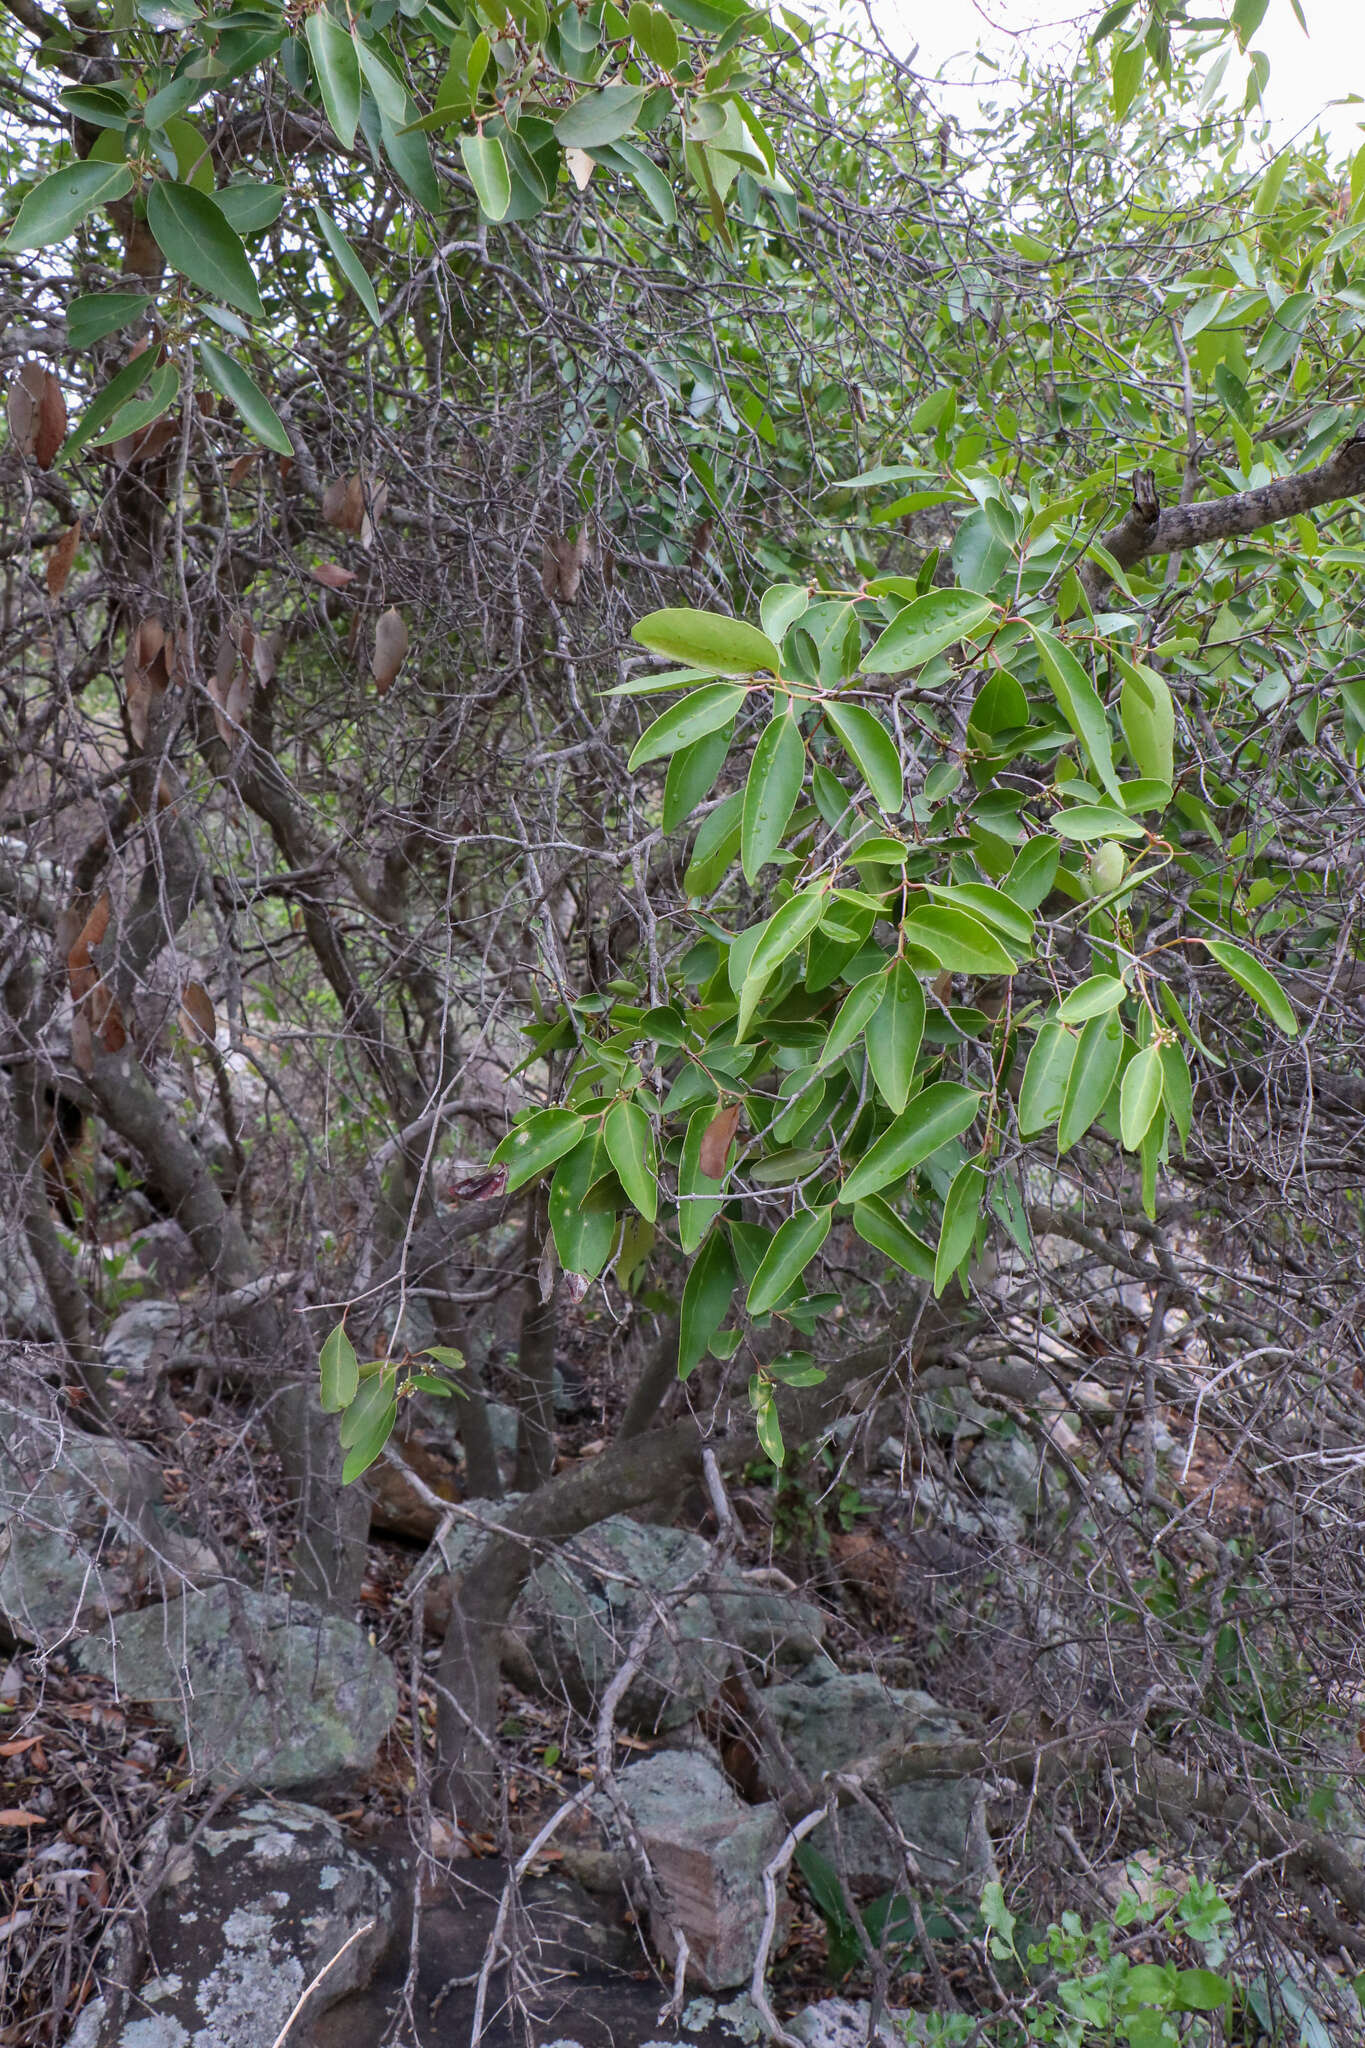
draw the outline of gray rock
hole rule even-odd
[[[23,1238],[12,1234],[0,1239],[0,1337],[7,1340],[46,1343],[53,1341],[56,1333],[45,1288],[29,1256]]]
[[[285,1788],[317,1783],[369,1766],[397,1710],[397,1684],[391,1665],[353,1622],[287,1599],[221,1583],[205,1591],[117,1618],[106,1635],[87,1638],[78,1649],[83,1668],[113,1679],[122,1695],[144,1702],[186,1742],[191,1772],[216,1783]]]
[[[616,1780],[620,1799],[644,1851],[653,1881],[649,1927],[652,1941],[668,1963],[674,1960],[679,1932],[688,1942],[688,1977],[710,1991],[736,1988],[750,1982],[764,1913],[763,1872],[785,1838],[786,1828],[776,1805],[745,1806],[714,1759],[697,1750],[659,1752],[631,1766]],[[595,1817],[625,1852],[628,1836],[612,1803],[604,1796],[593,1802]],[[785,1897],[781,1900],[775,1947],[780,1947],[790,1923]]]
[[[1047,1505],[1048,1483],[1039,1451],[1031,1439],[1011,1429],[1007,1434],[994,1430],[982,1437],[967,1460],[966,1471],[970,1483],[980,1495],[1006,1501],[1026,1517],[1036,1517]]]
[[[927,1741],[961,1738],[962,1726],[927,1693],[886,1687],[872,1674],[818,1671],[808,1680],[770,1688],[764,1700],[799,1769],[815,1787],[823,1775],[894,1740]],[[984,1787],[977,1781],[964,1778],[911,1783],[891,1790],[887,1802],[927,1882],[975,1897],[996,1870],[985,1822]],[[850,1882],[861,1889],[887,1890],[904,1875],[904,1864],[887,1829],[866,1809],[845,1805],[837,1814],[838,1844]],[[835,1854],[834,1821],[824,1823],[810,1838],[814,1848],[833,1861]],[[770,1789],[778,1790],[774,1766],[769,1765]]]
[[[59,1417],[36,1414],[11,1402],[0,1404],[0,1612],[17,1638],[51,1647],[121,1609],[147,1583],[167,1546],[151,1511],[162,1490],[157,1462],[142,1450],[71,1428]]]
[[[103,1364],[111,1371],[137,1384],[153,1384],[181,1347],[183,1312],[175,1302],[145,1300],[132,1303],[121,1311],[110,1326],[101,1346]]]
[[[806,2006],[789,2024],[789,2031],[809,2048],[867,2048],[872,2007],[865,2001],[830,1999]],[[905,2048],[906,2036],[895,2012],[886,2012],[871,2037],[877,2048]]]
[[[267,1800],[246,1809],[231,1824],[207,1830],[193,1849],[181,1852],[152,1910],[148,1930],[148,1970],[109,2048],[271,2048],[306,1985],[331,1962],[296,2023],[301,2039],[309,2021],[367,1983],[389,1937],[391,1889],[374,1867],[347,1845],[336,1822],[316,1808]],[[98,1999],[81,2014],[69,2048],[96,2048],[105,2022],[104,2002]]]

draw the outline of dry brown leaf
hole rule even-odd
[[[115,458],[125,466],[149,462],[180,435],[181,429],[181,416],[177,413],[169,416],[163,416],[135,435],[124,437],[114,445]]]
[[[259,450],[248,450],[233,461],[228,472],[227,483],[229,489],[239,487],[259,460]]]
[[[139,748],[146,746],[151,721],[169,685],[175,658],[175,644],[158,619],[150,617],[141,621],[129,635],[124,661],[125,692],[130,731],[134,742]]]
[[[356,572],[344,568],[337,564],[328,562],[313,566],[309,572],[314,579],[325,587],[334,590],[344,589],[355,580]]]
[[[7,1758],[22,1754],[39,1743],[42,1739],[41,1735],[33,1735],[0,1744],[0,1758]]]
[[[181,1027],[192,1043],[212,1044],[216,1042],[216,1015],[212,1000],[204,986],[198,980],[190,980],[185,984],[181,997],[180,1017]]]
[[[277,672],[279,654],[284,644],[284,633],[278,629],[269,633],[256,636],[251,655],[251,660],[257,681],[265,688],[273,681]]]
[[[101,943],[106,934],[111,914],[110,893],[105,889],[80,926],[67,956],[72,995],[78,999],[88,993],[96,978],[92,957],[93,949]],[[83,986],[77,987],[77,977],[83,978]]]
[[[699,1149],[698,1162],[700,1172],[713,1180],[719,1180],[724,1177],[729,1149],[739,1122],[740,1108],[737,1103],[718,1111],[704,1131]]]
[[[49,595],[55,598],[61,595],[66,586],[80,541],[82,530],[82,519],[78,516],[74,524],[62,534],[49,555],[46,570],[46,582]]]
[[[391,607],[381,615],[376,627],[372,671],[380,696],[385,694],[399,673],[408,650],[409,642],[408,629],[397,608]]]
[[[325,488],[322,503],[322,513],[325,521],[343,532],[359,534],[365,515],[365,492],[363,480],[358,473],[334,479]]]
[[[25,361],[17,374],[8,394],[7,414],[11,437],[24,457],[33,459],[42,470],[49,469],[65,437],[67,422],[66,406],[60,384],[54,374],[34,361]]]
[[[565,163],[578,190],[582,191],[586,189],[595,168],[595,159],[585,150],[571,146],[565,149]]]
[[[38,1813],[18,1808],[0,1809],[0,1827],[19,1827],[42,1826],[47,1824],[49,1817]]]
[[[88,1075],[94,1070],[94,1039],[90,1020],[83,1009],[78,1009],[72,1017],[71,1030],[71,1049],[73,1063],[79,1072]]]
[[[572,542],[566,536],[554,537],[546,541],[543,548],[541,573],[542,587],[547,600],[572,604],[577,597],[589,551],[588,535],[585,527]]]
[[[117,997],[104,979],[100,980],[90,992],[84,1006],[89,1017],[92,1030],[99,1038],[106,1051],[117,1054],[127,1043],[127,1035]]]

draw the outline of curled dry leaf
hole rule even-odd
[[[335,563],[326,562],[313,566],[309,573],[319,583],[325,587],[334,590],[343,590],[355,580],[356,572],[346,569]]]
[[[67,413],[61,386],[53,373],[34,361],[27,361],[21,367],[10,388],[7,403],[7,414],[11,437],[21,453],[45,471],[50,468],[66,435]]]
[[[212,1000],[202,983],[197,980],[189,980],[182,990],[180,1009],[180,1026],[191,1043],[211,1045],[216,1042],[216,1014]]]
[[[71,1030],[71,1050],[73,1062],[79,1072],[89,1075],[94,1069],[94,1038],[90,1020],[84,1009],[78,1008],[72,1017]]]
[[[251,653],[251,661],[257,682],[264,688],[274,680],[278,667],[278,658],[284,643],[284,633],[277,628],[269,633],[256,635]]]
[[[588,535],[585,527],[572,542],[566,536],[552,537],[543,545],[541,574],[542,588],[547,600],[572,604],[577,597],[589,551]]]
[[[381,615],[376,627],[372,671],[380,695],[384,695],[397,676],[407,653],[409,644],[408,628],[397,608],[391,607]]]
[[[740,1110],[738,1103],[717,1111],[703,1134],[699,1150],[698,1161],[700,1172],[715,1181],[724,1177],[729,1149],[739,1122]]]
[[[154,616],[141,621],[129,635],[124,661],[125,692],[130,731],[134,742],[140,749],[146,746],[151,722],[175,674],[175,639]]]
[[[177,413],[161,417],[136,434],[124,437],[114,444],[113,451],[117,462],[126,467],[150,462],[178,437],[181,431],[181,414]]]
[[[582,191],[586,189],[595,168],[595,160],[587,151],[576,147],[568,147],[565,151],[565,163],[578,190]]]
[[[238,613],[233,615],[219,641],[213,676],[209,684],[209,694],[214,706],[215,724],[224,745],[233,746],[241,736],[253,688],[253,671],[260,642],[248,614]]]
[[[365,514],[365,495],[363,481],[358,473],[345,477],[335,478],[326,486],[322,501],[322,516],[326,522],[341,531],[359,534]]]
[[[72,997],[79,1001],[89,994],[98,979],[92,956],[93,949],[101,943],[107,931],[111,913],[110,893],[105,890],[77,930],[67,956],[68,973]],[[74,910],[70,915],[74,918],[80,915]]]
[[[123,1049],[127,1041],[127,1035],[117,997],[106,981],[101,979],[89,993],[83,1006],[89,1015],[92,1030],[109,1053],[116,1053]]]
[[[498,1198],[505,1193],[509,1169],[503,1165],[495,1168],[479,1169],[452,1181],[446,1189],[446,1199],[452,1203]]]
[[[74,524],[63,533],[52,549],[46,567],[46,582],[49,595],[55,598],[61,595],[67,584],[81,537],[83,520],[78,516]]]
[[[227,485],[229,489],[235,489],[243,483],[260,459],[259,451],[253,449],[245,452],[237,457],[230,466],[227,476]]]

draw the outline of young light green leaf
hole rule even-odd
[[[221,394],[237,407],[244,421],[263,445],[282,455],[293,456],[293,445],[283,424],[249,373],[230,356],[205,340],[201,340],[198,345],[201,362],[210,380]]]
[[[829,1035],[820,1052],[818,1067],[824,1068],[839,1059],[857,1039],[879,1007],[886,989],[885,975],[879,972],[868,976],[854,987],[843,1001],[831,1027]]]
[[[790,626],[808,610],[810,603],[809,588],[804,584],[785,583],[772,586],[764,592],[760,604],[760,618],[762,629],[775,645],[779,645]]]
[[[50,246],[66,239],[93,210],[124,197],[133,187],[133,175],[127,164],[87,161],[70,164],[42,179],[25,197],[3,246],[7,253]]]
[[[319,1357],[321,1405],[325,1413],[340,1413],[355,1399],[359,1386],[359,1372],[357,1356],[343,1324],[338,1324],[329,1334],[322,1345]]]
[[[925,999],[919,976],[905,960],[895,962],[886,974],[883,998],[866,1026],[866,1043],[869,1062],[877,1087],[893,1114],[899,1115],[909,1099],[916,1061],[923,1035],[926,1015]]]
[[[1122,979],[1108,975],[1095,975],[1083,982],[1060,1003],[1057,1014],[1063,1024],[1080,1023],[1116,1008],[1125,998],[1128,992],[1127,985]]]
[[[657,1215],[657,1167],[652,1123],[647,1113],[636,1100],[626,1099],[615,1103],[607,1114],[604,1125],[604,1137],[608,1156],[631,1202],[647,1221],[653,1222]]]
[[[953,1083],[938,1082],[918,1094],[847,1175],[840,1190],[840,1202],[853,1204],[899,1180],[968,1128],[979,1112],[981,1093]]]
[[[466,170],[474,187],[483,216],[492,223],[499,223],[505,218],[511,203],[511,180],[506,155],[500,138],[479,133],[461,136],[459,146]]]
[[[775,1401],[770,1387],[764,1385],[755,1401],[755,1424],[760,1446],[773,1464],[780,1468],[784,1462],[785,1450]]]
[[[706,1352],[729,1311],[736,1281],[736,1271],[724,1233],[715,1230],[706,1240],[692,1266],[683,1291],[679,1323],[678,1377],[685,1380]]]
[[[944,1203],[939,1244],[937,1249],[933,1282],[935,1295],[940,1296],[970,1251],[975,1234],[987,1178],[982,1167],[974,1161],[967,1161],[959,1169],[952,1182]]]
[[[265,317],[255,281],[243,244],[212,199],[188,185],[160,179],[151,185],[147,195],[147,220],[154,238],[173,268],[211,295],[258,319]]]
[[[883,810],[892,813],[899,812],[904,800],[903,771],[898,749],[894,740],[874,714],[863,707],[825,699],[822,706],[826,719]]]
[[[676,608],[649,614],[632,628],[632,637],[643,646],[670,659],[723,674],[748,675],[757,672],[778,673],[779,652],[767,635],[743,621],[720,614]]]
[[[1122,803],[1113,764],[1111,743],[1106,713],[1091,681],[1075,655],[1051,633],[1025,621],[1038,652],[1041,665],[1061,711],[1104,786],[1117,803]]]
[[[372,281],[347,237],[326,209],[316,202],[311,210],[331,254],[346,281],[354,291],[374,324],[380,324],[381,312]]]
[[[920,1280],[933,1281],[935,1269],[935,1255],[928,1243],[916,1234],[879,1195],[870,1195],[855,1203],[852,1219],[855,1231],[867,1243]]]
[[[1237,983],[1287,1036],[1297,1036],[1298,1023],[1287,996],[1274,976],[1246,950],[1228,941],[1204,939],[1203,943],[1208,951],[1229,976]]]
[[[1057,1143],[1059,1154],[1068,1151],[1082,1137],[1103,1110],[1111,1092],[1121,1059],[1124,1034],[1117,1012],[1112,1011],[1088,1021],[1077,1039],[1060,1114]]]
[[[1120,1092],[1120,1128],[1122,1143],[1130,1151],[1137,1150],[1161,1104],[1163,1091],[1163,1067],[1159,1047],[1149,1044],[1131,1060],[1123,1075]]]
[[[1122,810],[1109,805],[1074,805],[1051,819],[1051,829],[1061,837],[1078,842],[1112,838],[1127,839],[1141,839],[1146,837],[1146,831],[1142,824]]]
[[[339,141],[349,150],[353,145],[359,116],[361,89],[359,62],[353,35],[324,6],[306,16],[305,34],[328,120]]]
[[[748,1291],[747,1306],[750,1315],[766,1314],[785,1297],[825,1241],[833,1219],[833,1207],[802,1211],[779,1226]]]
[[[732,721],[746,694],[744,686],[732,683],[715,683],[703,687],[675,703],[649,726],[633,748],[627,766],[633,772],[650,761],[673,753]]]
[[[585,1129],[583,1117],[577,1112],[562,1108],[551,1108],[535,1112],[506,1135],[491,1155],[490,1166],[508,1166],[506,1190],[510,1195],[541,1174],[578,1144]]]
[[[993,931],[976,918],[964,912],[933,904],[913,911],[902,923],[905,940],[928,953],[942,970],[954,973],[995,975],[1014,972],[1018,964]]]
[[[914,600],[894,618],[860,665],[866,674],[892,674],[920,667],[984,623],[996,609],[992,601],[969,590],[931,590]]]
[[[746,881],[753,882],[764,864],[777,853],[805,778],[806,750],[793,713],[784,710],[772,719],[755,747],[746,784],[741,823],[741,864]]]
[[[1020,1135],[1026,1138],[1035,1135],[1059,1118],[1074,1055],[1076,1040],[1057,1017],[1046,1020],[1038,1033],[1026,1064],[1018,1101],[1018,1123]]]

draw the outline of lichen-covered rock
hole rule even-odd
[[[961,1739],[963,1727],[927,1693],[886,1687],[871,1673],[844,1674],[817,1668],[809,1680],[773,1686],[764,1701],[799,1770],[816,1787],[822,1776],[895,1740],[922,1741]],[[889,1792],[888,1804],[926,1882],[975,1898],[996,1869],[985,1822],[984,1788],[971,1778],[946,1778],[902,1785]],[[838,1844],[850,1882],[862,1889],[886,1890],[904,1875],[904,1863],[887,1829],[873,1813],[846,1804],[837,1814]],[[816,1850],[832,1860],[835,1854],[834,1822],[824,1822],[809,1839]],[[768,1766],[770,1787],[779,1790],[772,1765]]]
[[[295,2025],[299,2028],[366,1983],[389,1937],[391,1888],[373,1866],[347,1845],[337,1824],[318,1809],[281,1801],[260,1801],[203,1836],[174,1860],[149,1918],[146,1975],[132,1998],[110,2048],[272,2048],[303,1990],[330,1963]],[[95,2048],[108,2019],[102,1998],[84,2009],[69,2048]]]
[[[122,1695],[144,1702],[185,1741],[191,1772],[216,1783],[286,1788],[320,1782],[369,1766],[397,1711],[397,1687],[392,1665],[353,1622],[287,1599],[221,1583],[200,1593],[117,1618],[102,1635],[85,1639],[78,1652],[84,1668],[113,1679]]]
[[[866,2001],[827,1999],[807,2006],[789,2024],[789,2031],[808,2048],[868,2048],[871,2008]],[[912,2016],[885,2012],[872,2035],[875,2048],[905,2048],[907,2037],[903,2022]]]

